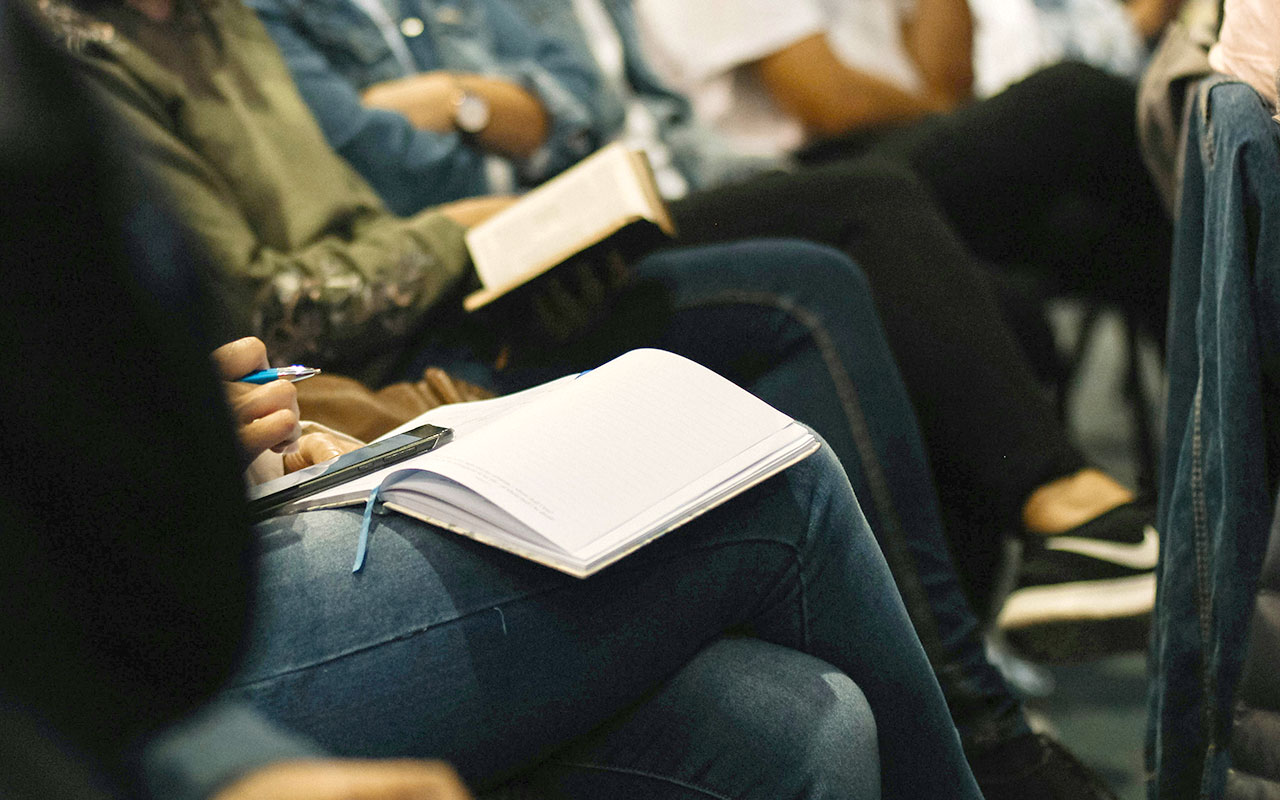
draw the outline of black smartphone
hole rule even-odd
[[[452,429],[426,424],[405,432],[354,450],[330,461],[308,467],[253,487],[249,492],[249,511],[254,521],[266,518],[286,504],[360,476],[434,449],[452,438]]]

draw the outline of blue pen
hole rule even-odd
[[[284,379],[295,382],[308,378],[320,373],[321,369],[297,365],[263,370],[251,373],[238,379],[238,381],[256,384],[265,384],[280,379]]]

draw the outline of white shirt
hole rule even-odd
[[[968,0],[974,23],[973,57],[975,82],[973,91],[977,97],[988,97],[1037,70],[1067,59],[1081,61],[1136,79],[1145,65],[1145,46],[1121,2],[1113,0]]]
[[[676,166],[670,149],[662,139],[658,121],[646,106],[636,96],[626,76],[624,45],[607,11],[598,0],[573,0],[574,11],[586,35],[589,48],[606,82],[626,104],[625,127],[619,137],[629,148],[644,151],[653,170],[659,192],[665,200],[676,200],[688,195],[689,182]]]
[[[1209,60],[1214,69],[1237,77],[1247,82],[1267,100],[1275,111],[1277,104],[1277,81],[1280,68],[1280,8],[1274,0],[1226,0],[1223,21],[1218,42],[1210,51]]]
[[[901,32],[902,21],[914,8],[914,0],[636,0],[635,7],[643,45],[654,67],[670,84],[689,95],[698,114],[729,137],[742,152],[758,155],[781,155],[801,145],[804,136],[800,124],[783,113],[746,67],[761,58],[815,34],[825,34],[832,51],[846,66],[875,75],[912,92],[923,88],[923,82],[905,48]]]

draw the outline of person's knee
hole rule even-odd
[[[816,329],[840,326],[847,332],[860,330],[869,323],[879,328],[873,305],[870,283],[863,269],[844,253],[829,246],[801,240],[770,240],[752,243],[757,249],[754,255],[768,276],[760,281],[761,285],[770,287],[780,305],[785,307],[790,316],[812,334]],[[864,331],[854,334],[862,337],[873,335]]]
[[[821,683],[811,698],[803,699],[793,709],[789,732],[793,737],[790,746],[795,749],[791,760],[807,785],[828,787],[828,796],[878,797],[879,766],[875,719],[871,708],[861,689],[844,673],[829,667],[816,677]]]
[[[1036,95],[1044,98],[1055,106],[1079,111],[1085,114],[1119,113],[1126,110],[1132,118],[1133,97],[1136,90],[1129,81],[1087,63],[1067,60],[1044,68],[1028,77],[1024,82],[1030,87],[1034,87]]]
[[[869,704],[852,680],[828,663],[795,650],[752,638],[727,638],[712,642],[640,705],[562,751],[524,779],[541,796],[704,800],[708,797],[732,797],[750,800],[790,797],[811,800],[870,800],[879,796],[879,761],[875,723]]]
[[[824,661],[802,653],[753,639],[729,639],[715,643],[702,654],[693,666],[717,677],[715,683],[706,688],[715,694],[714,703],[735,731],[734,739],[747,746],[746,763],[758,762],[760,771],[775,773],[755,776],[779,789],[777,796],[802,796],[818,798],[878,797],[879,763],[874,715],[862,691],[849,677]]]
[[[852,295],[862,296],[870,293],[869,283],[863,270],[846,254],[827,245],[803,240],[776,240],[761,244],[765,247],[772,248],[772,255],[776,261],[785,266],[788,272],[802,276],[810,286],[814,286],[821,293],[842,298]]]
[[[879,759],[874,715],[862,691],[848,676],[823,662],[809,666],[806,680],[796,684],[793,691],[776,693],[777,704],[769,715],[758,714],[751,733],[772,744],[777,762],[787,773],[779,777],[779,784],[788,791],[784,796],[804,796],[816,798],[874,798],[879,796]]]

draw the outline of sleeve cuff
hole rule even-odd
[[[143,780],[150,797],[167,800],[203,800],[233,781],[254,770],[279,761],[322,758],[326,755],[317,745],[307,739],[279,728],[245,705],[219,701],[161,732],[146,745],[142,760]]]
[[[545,143],[519,166],[520,176],[524,183],[537,183],[557,173],[593,152],[598,144],[592,112],[551,74],[535,62],[523,61],[511,67],[510,78],[533,92],[543,104],[550,119],[551,127]]]

